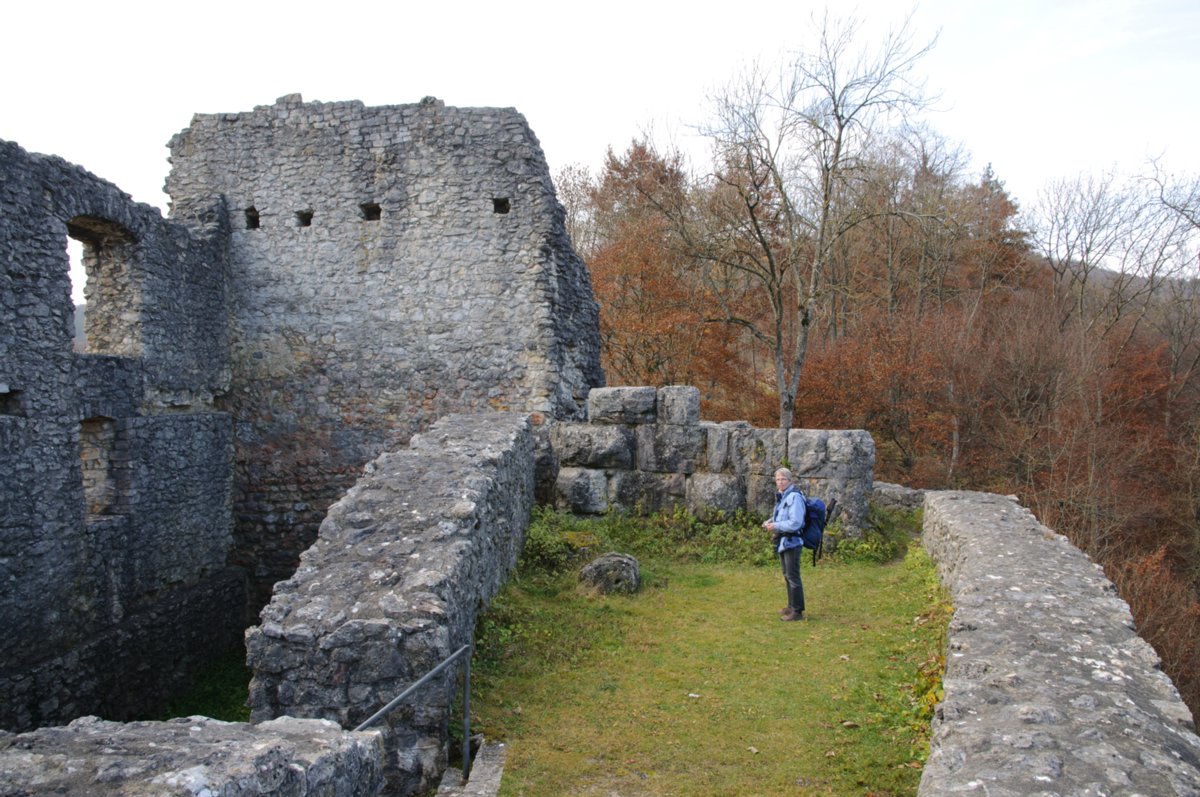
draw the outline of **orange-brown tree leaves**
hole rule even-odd
[[[609,151],[602,174],[589,196],[595,244],[588,262],[601,311],[602,359],[610,384],[648,385],[689,384],[701,387],[707,411],[725,412],[745,408],[735,375],[741,342],[730,328],[710,322],[712,295],[695,272],[662,208],[662,204],[686,202],[690,187],[678,157],[661,157],[642,142],[634,142],[620,157]]]
[[[1030,241],[1052,242],[1045,230],[1028,235],[1017,226],[1017,206],[991,171],[967,181],[935,141],[909,142],[856,164],[854,191],[839,194],[839,218],[849,221],[824,256],[819,284],[793,278],[804,271],[805,233],[787,230],[787,207],[770,182],[734,166],[714,180],[692,178],[677,157],[662,156],[642,142],[609,159],[600,178],[585,192],[587,211],[575,217],[588,237],[588,261],[602,309],[603,363],[613,384],[693,383],[702,389],[704,417],[770,426],[780,418],[778,341],[797,339],[791,324],[809,324],[804,366],[794,397],[794,425],[868,429],[877,444],[877,478],[919,487],[976,489],[1015,494],[1049,526],[1062,532],[1106,567],[1130,603],[1142,634],[1155,645],[1194,711],[1200,711],[1200,284],[1173,273],[1196,252],[1196,241],[1166,222],[1157,228],[1173,236],[1152,247],[1142,231],[1126,235],[1141,248],[1126,257],[1144,275],[1110,274],[1103,265],[1038,255]],[[779,307],[780,337],[766,334],[764,296],[804,311],[793,315]],[[701,251],[686,224],[708,224],[705,242],[725,246]],[[731,212],[749,201],[752,212]]]

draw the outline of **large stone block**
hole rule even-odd
[[[743,477],[730,474],[706,473],[695,473],[687,479],[686,508],[690,514],[700,519],[712,519],[731,514],[746,506],[746,490]]]
[[[664,424],[694,426],[700,422],[700,396],[699,391],[696,387],[688,386],[666,386],[658,389],[657,398],[657,423]]]
[[[853,470],[859,472],[873,470],[875,458],[875,448],[873,440],[868,432],[864,430],[843,430],[830,433],[828,445],[828,458],[831,463],[845,463]]]
[[[866,522],[875,462],[874,443],[869,433],[863,430],[820,430],[792,429],[788,437],[788,453],[793,472],[804,491],[820,497],[827,502],[835,497],[841,506],[841,521],[847,532],[853,535],[859,533]]]
[[[686,477],[682,474],[658,473],[635,471],[613,471],[608,482],[608,501],[613,508],[641,514],[647,514],[672,509],[683,502],[686,491]]]
[[[788,432],[787,452],[794,474],[805,474],[840,466],[849,472],[858,473],[874,470],[874,442],[866,430],[832,430],[793,429]]]
[[[654,423],[656,418],[657,391],[652,387],[609,387],[607,388],[594,388],[588,393],[588,421],[599,424],[641,424]]]
[[[744,476],[746,487],[746,506],[748,510],[759,515],[768,516],[772,514],[774,507],[776,492],[773,473],[767,474],[749,473]]]
[[[741,421],[719,423],[701,422],[700,427],[706,437],[706,449],[704,463],[704,469],[712,473],[733,472],[735,459],[732,455],[732,436],[737,431],[749,431],[753,428],[749,423]]]
[[[664,473],[693,473],[702,461],[707,435],[699,426],[680,426],[656,424],[638,426],[636,430],[637,448],[637,467],[644,471]]]
[[[555,424],[551,431],[551,442],[561,464],[568,467],[610,468],[629,469],[634,465],[635,437],[630,427],[614,425],[598,425],[583,423],[565,422]]]
[[[787,454],[793,474],[798,476],[813,473],[827,466],[827,451],[830,432],[825,430],[793,429],[788,431]]]
[[[740,474],[767,475],[772,476],[775,470],[782,467],[788,452],[787,442],[788,430],[776,429],[735,428],[730,431],[730,450],[733,472]]]
[[[604,471],[581,468],[561,468],[555,483],[555,506],[579,514],[600,514],[608,510],[607,478]]]
[[[897,484],[875,481],[873,485],[871,499],[876,505],[887,509],[895,509],[909,511],[921,508],[925,497],[925,491]]]

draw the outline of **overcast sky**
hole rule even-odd
[[[166,209],[167,140],[189,124],[193,112],[241,112],[294,92],[310,101],[361,100],[369,105],[404,104],[434,95],[449,105],[514,107],[523,113],[541,141],[552,171],[574,162],[597,169],[608,146],[621,150],[645,129],[681,138],[707,114],[706,96],[751,58],[773,58],[804,46],[811,14],[824,4],[802,0],[679,2],[470,0],[411,8],[409,3],[212,0],[202,3],[15,0],[5,4],[0,52],[0,136],[35,152],[58,154],[119,185],[136,199]],[[940,38],[921,66],[929,87],[943,98],[930,124],[966,149],[979,169],[988,163],[1024,205],[1049,178],[1111,168],[1136,171],[1159,155],[1173,172],[1200,172],[1200,2],[1193,0],[922,0],[914,4],[873,0],[857,4],[858,13],[879,30],[912,11],[916,39]]]

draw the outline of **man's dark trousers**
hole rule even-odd
[[[781,564],[787,587],[788,601],[788,607],[801,614],[805,608],[803,588],[800,572],[800,561],[804,548],[798,546],[784,550],[780,554]]]

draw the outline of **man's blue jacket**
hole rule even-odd
[[[805,498],[801,491],[794,484],[789,486],[781,493],[777,493],[775,507],[772,519],[775,531],[783,535],[776,552],[781,553],[785,550],[803,546],[803,539],[801,535],[805,524],[805,515],[806,509]]]

